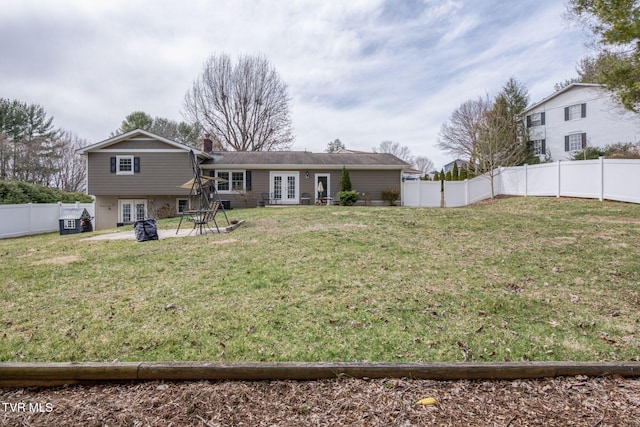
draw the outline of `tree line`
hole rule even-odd
[[[9,99],[0,98],[0,180],[10,180],[21,181],[43,186],[53,187],[70,192],[83,190],[86,174],[84,161],[74,151],[88,143],[69,131],[54,128],[53,118],[49,117],[42,106]]]

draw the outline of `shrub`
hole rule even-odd
[[[358,200],[359,198],[359,193],[353,190],[349,190],[351,191],[342,191],[338,192],[338,196],[340,205],[343,206],[351,206],[355,204]]]
[[[83,203],[90,203],[93,201],[90,196],[82,193],[74,193],[64,192],[58,189],[34,185],[29,183],[17,181],[0,181],[0,204],[46,203],[54,203],[58,202],[67,203],[72,203],[77,201]]]
[[[394,206],[395,205],[395,201],[399,199],[400,197],[400,190],[398,189],[392,188],[394,189],[388,189],[382,190],[381,195],[383,201],[387,202],[390,206]]]
[[[352,186],[349,173],[343,165],[342,175],[340,181],[340,192],[347,192],[352,190]]]

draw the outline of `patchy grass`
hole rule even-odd
[[[457,209],[434,209],[304,206],[230,211],[230,218],[246,222],[231,234],[184,237],[141,243],[126,240],[86,241],[87,235],[44,235],[0,241],[0,361],[160,361],[183,360],[273,361],[399,361],[638,360],[640,337],[640,205],[595,201],[546,198],[513,198]],[[176,227],[176,219],[159,222],[162,228]]]

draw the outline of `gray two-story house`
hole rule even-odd
[[[402,171],[411,166],[389,153],[319,153],[286,151],[264,152],[212,152],[207,140],[199,150],[142,130],[135,130],[80,149],[78,153],[87,156],[87,193],[96,198],[95,229],[104,229],[150,217],[161,218],[174,216],[190,207],[190,188],[183,185],[193,177],[191,149],[199,163],[202,175],[217,177],[215,184],[219,197],[234,207],[255,207],[258,201],[275,204],[314,204],[334,199],[338,190],[343,167],[349,171],[353,189],[366,195],[366,200],[373,204],[381,203],[381,191],[387,189],[402,189]]]

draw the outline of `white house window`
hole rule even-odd
[[[566,151],[574,151],[581,150],[585,146],[586,138],[586,134],[582,133],[574,133],[576,134],[571,134],[565,137],[566,141],[565,147]]]
[[[584,103],[582,104],[577,104],[569,106],[570,107],[565,107],[564,111],[565,117],[565,121],[575,120],[586,117],[586,104]]]
[[[129,175],[134,174],[134,156],[116,156],[116,174],[123,175]]]
[[[534,113],[528,116],[527,117],[527,127],[532,127],[544,125],[544,112],[540,112],[542,113]]]
[[[176,204],[176,211],[177,213],[181,213],[187,210],[188,210],[188,199],[177,199]]]
[[[229,181],[227,182],[223,182],[217,181],[217,191],[222,193],[229,192],[243,192],[246,188],[246,175],[245,171],[216,171],[216,177]]]
[[[64,229],[75,229],[76,227],[76,220],[72,219],[68,219],[64,221]]]
[[[544,155],[545,153],[545,142],[544,138],[539,140],[533,140],[532,142],[533,150],[533,154],[536,155]]]

